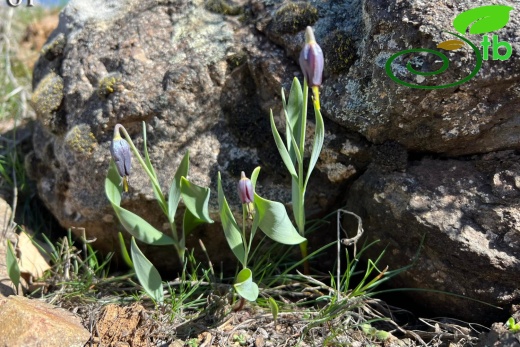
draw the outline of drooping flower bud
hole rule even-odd
[[[248,219],[253,219],[255,211],[254,205],[253,200],[254,202],[254,193],[252,183],[250,179],[246,177],[245,173],[242,170],[241,174],[241,178],[238,184],[238,190],[239,196],[241,203],[246,205]]]
[[[312,88],[314,96],[315,103],[318,109],[320,109],[319,98],[319,92],[318,87],[321,85],[324,65],[324,59],[322,50],[315,40],[314,34],[312,28],[308,26],[305,34],[306,42],[304,47],[300,54],[299,63],[305,78],[307,80],[308,86]]]
[[[122,178],[122,182],[124,191],[128,193],[128,178],[130,174],[131,170],[131,150],[129,145],[127,141],[121,137],[120,133],[120,129],[123,125],[117,124],[114,129],[114,133],[113,138],[111,145],[111,155],[114,160],[119,174]]]
[[[249,178],[248,179],[243,171],[241,173],[241,178],[238,184],[238,191],[240,199],[242,204],[250,203],[254,201],[254,194],[252,184]]]

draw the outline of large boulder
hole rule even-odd
[[[472,160],[443,160],[427,158],[411,162],[405,172],[387,170],[376,162],[355,182],[350,193],[348,209],[360,215],[363,221],[363,226],[371,239],[378,238],[380,242],[368,250],[368,256],[374,259],[387,247],[388,254],[382,261],[382,265],[391,264],[392,269],[408,266],[414,261],[414,266],[392,281],[392,286],[432,290],[412,294],[421,298],[421,306],[431,309],[436,313],[469,319],[492,321],[501,312],[497,309],[470,299],[507,308],[520,300],[519,276],[520,262],[520,157],[511,150],[477,157]]]
[[[103,1],[71,1],[61,14],[59,26],[49,39],[35,68],[33,103],[39,121],[34,134],[34,153],[27,160],[28,171],[37,179],[40,196],[63,226],[85,228],[88,237],[98,239],[94,246],[103,251],[118,250],[117,231],[121,229],[104,193],[104,182],[110,158],[109,147],[115,123],[121,123],[127,128],[138,147],[142,149],[142,121],[146,122],[150,156],[164,190],[168,191],[175,172],[186,151],[191,152],[190,180],[216,191],[217,172],[221,170],[225,191],[232,206],[239,210],[236,184],[242,170],[250,174],[257,165],[262,167],[259,179],[259,193],[267,197],[286,203],[290,201],[290,176],[280,169],[283,165],[270,134],[269,106],[278,116],[282,101],[276,98],[284,81],[288,87],[298,67],[288,60],[282,51],[239,21],[245,16],[243,7],[238,6],[241,17],[214,12],[223,8],[201,1]],[[366,146],[360,137],[331,123],[327,125],[326,154],[310,186],[320,186],[319,190],[308,189],[309,216],[328,211],[350,177],[366,164]],[[168,232],[167,221],[153,198],[153,192],[144,172],[134,161],[129,193],[125,195],[122,203],[125,208],[136,212],[161,230]],[[220,226],[203,228],[188,240],[188,246],[198,248],[198,237],[203,240],[213,261],[217,263],[232,257]],[[172,267],[177,258],[167,246],[162,253],[157,247],[150,254],[152,261],[163,267]],[[209,205],[216,220],[216,198],[214,193]]]
[[[332,210],[335,203],[346,203],[365,217],[367,236],[390,242],[396,256],[385,259],[392,269],[405,264],[418,248],[422,235],[427,234],[417,267],[393,283],[399,286],[431,288],[468,296],[504,307],[518,300],[518,242],[515,155],[507,151],[507,166],[498,151],[517,150],[520,93],[516,84],[520,77],[519,16],[512,15],[507,26],[493,33],[512,44],[513,56],[505,61],[486,60],[478,74],[467,82],[453,88],[428,90],[410,88],[392,81],[385,71],[386,61],[396,52],[412,48],[431,48],[451,37],[442,31],[454,31],[452,21],[458,14],[475,6],[471,1],[434,3],[405,0],[302,1],[252,0],[246,4],[221,1],[102,1],[84,2],[72,0],[62,13],[59,26],[45,45],[34,72],[34,106],[40,120],[34,136],[35,152],[27,161],[29,170],[38,181],[39,194],[64,226],[86,227],[87,234],[98,238],[97,247],[106,250],[114,250],[118,224],[105,197],[103,183],[109,160],[109,145],[114,124],[123,123],[138,145],[142,145],[141,122],[146,121],[151,158],[166,189],[184,152],[189,149],[192,160],[190,176],[197,183],[215,188],[217,170],[222,172],[226,193],[236,207],[235,184],[241,170],[249,172],[257,165],[262,165],[259,188],[263,196],[286,202],[290,201],[290,182],[272,140],[268,120],[269,107],[279,116],[281,87],[287,88],[294,75],[302,78],[296,63],[304,38],[304,26],[312,25],[326,57],[326,74],[322,92],[322,111],[326,119],[325,147],[308,190],[308,214],[316,216]],[[135,165],[130,191],[122,203],[160,228],[164,222],[143,172]],[[468,48],[446,53],[452,63],[450,70],[429,80],[405,75],[396,60],[395,71],[400,78],[416,83],[447,84],[468,75],[475,66],[474,55]],[[438,313],[458,313],[462,318],[483,320],[495,311],[463,309],[448,296],[429,295],[425,304]],[[191,243],[202,237],[212,256],[231,256],[218,225],[200,230]],[[416,55],[413,62],[427,70],[437,67],[436,57]],[[168,266],[176,259],[154,251],[155,259]],[[481,35],[467,35],[477,45]],[[212,214],[217,210],[212,199]],[[475,277],[468,281],[468,271]]]

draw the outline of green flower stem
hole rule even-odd
[[[168,216],[167,203],[165,198],[160,187],[160,185],[156,178],[153,174],[148,168],[139,152],[135,146],[133,142],[126,129],[121,125],[120,128],[124,136],[138,160],[142,168],[143,168],[150,179],[151,182],[154,186],[159,194],[160,201],[159,204],[166,216]],[[175,223],[170,223],[171,228],[173,237],[175,241],[174,246],[180,258],[181,264],[184,263],[184,255],[185,251],[183,246],[179,244],[179,237]]]
[[[246,227],[246,221],[248,213],[247,207],[247,203],[243,204],[242,205],[242,211],[243,209],[242,218],[242,239],[244,247],[244,265],[243,263],[244,268],[247,268],[248,260],[249,247],[249,243],[247,242]]]
[[[298,180],[299,198],[300,206],[298,207],[300,210],[299,219],[297,222],[298,230],[301,236],[304,236],[305,228],[305,212],[304,208],[305,190],[304,184],[305,184],[304,162],[303,157],[304,157],[305,145],[306,128],[307,118],[308,96],[308,86],[306,78],[304,78],[303,103],[302,113],[301,130],[301,135],[300,139],[299,150],[301,154],[302,159],[298,163]]]
[[[162,195],[162,190],[160,189],[160,185],[156,178],[153,174],[148,168],[136,147],[135,146],[131,138],[126,130],[122,125],[120,128],[122,131],[125,138],[129,144],[137,158],[141,166],[149,177],[152,183],[157,189],[157,190],[160,194],[161,202],[161,206],[166,205],[166,201],[163,194]]]
[[[301,127],[300,152],[303,159],[299,161],[298,170],[298,178],[300,210],[299,219],[297,222],[298,230],[301,236],[304,237],[305,231],[305,206],[304,202],[305,198],[305,176],[303,162],[305,147],[305,139],[307,118],[308,98],[308,86],[307,79],[304,77],[303,103]],[[300,244],[300,248],[302,259],[306,258],[308,254],[307,243],[309,242],[305,241]],[[304,275],[310,275],[309,263],[306,259],[304,262]]]

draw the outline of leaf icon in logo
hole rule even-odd
[[[494,31],[502,28],[507,25],[510,18],[509,12],[514,9],[513,7],[502,5],[490,5],[488,6],[483,6],[471,9],[461,13],[454,19],[453,24],[454,28],[461,34],[465,35],[467,29],[469,28],[469,34],[482,34]]]
[[[441,48],[442,49],[451,51],[452,50],[456,50],[464,46],[464,42],[460,40],[454,39],[453,40],[449,40],[442,42],[437,45],[437,48]]]

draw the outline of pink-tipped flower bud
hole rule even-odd
[[[322,82],[322,77],[324,65],[324,59],[322,50],[315,40],[314,34],[312,29],[309,25],[306,29],[305,38],[306,36],[306,42],[304,47],[300,54],[299,61],[300,66],[309,86],[309,87],[320,86]]]
[[[244,172],[241,172],[241,178],[238,184],[238,189],[239,197],[241,201],[242,204],[248,204],[253,202],[254,200],[254,194],[252,184],[249,178],[247,178]]]
[[[114,129],[114,133],[113,138],[110,149],[112,157],[116,165],[119,174],[122,178],[123,187],[125,192],[129,191],[128,190],[128,178],[130,174],[131,170],[131,150],[129,145],[127,141],[121,137],[119,130],[122,126],[119,124],[117,124]]]

